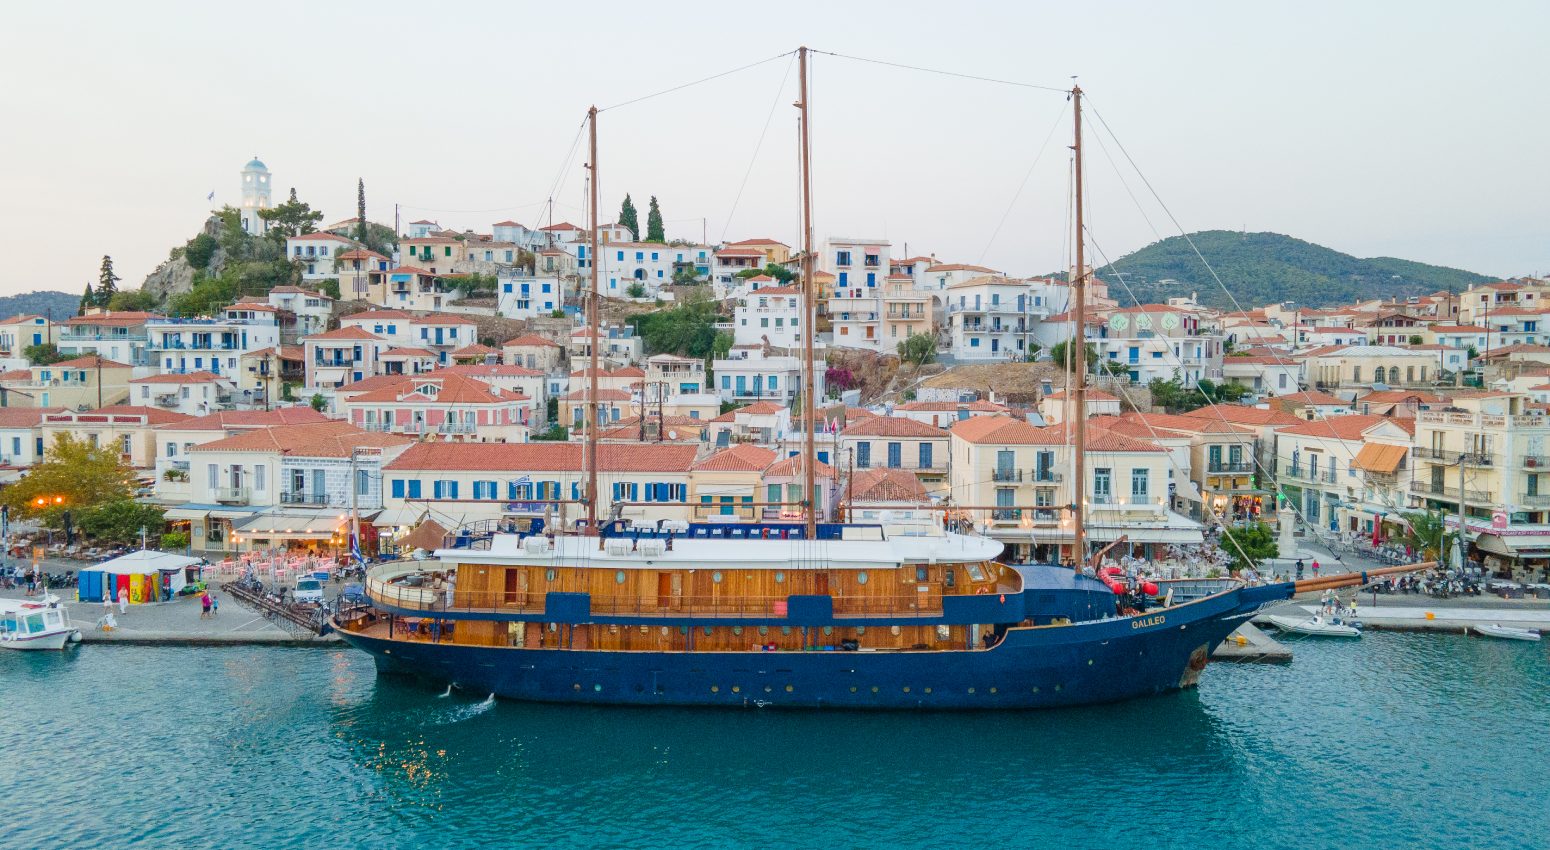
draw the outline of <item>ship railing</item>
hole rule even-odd
[[[367,592],[373,600],[397,608],[418,610],[426,613],[501,614],[542,615],[548,610],[547,593],[515,591],[474,592],[454,591],[452,602],[448,604],[445,584],[430,583],[403,585],[398,579],[382,580],[368,575]],[[790,609],[790,597],[751,596],[735,597],[654,596],[643,597],[634,596],[594,596],[590,598],[589,614],[597,616],[623,616],[647,618],[705,617],[710,618],[786,618]],[[869,617],[940,617],[943,613],[940,597],[921,598],[919,594],[908,596],[832,596],[834,618]]]

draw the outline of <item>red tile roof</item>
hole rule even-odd
[[[221,411],[166,425],[158,426],[158,430],[237,430],[284,425],[310,424],[330,421],[328,417],[308,405],[275,408],[269,411],[251,410]]]
[[[925,503],[928,499],[925,489],[915,474],[907,470],[899,469],[880,468],[856,472],[846,487],[846,500],[853,502],[865,503],[872,502],[892,502]]]
[[[779,461],[767,468],[764,472],[765,478],[780,477],[795,477],[803,471],[801,454],[796,454]],[[833,477],[834,469],[821,461],[817,461],[814,468],[815,478]]]
[[[385,339],[354,325],[350,325],[320,334],[311,335],[301,338],[305,341],[320,340],[372,340],[381,341]]]
[[[902,417],[871,417],[846,425],[841,434],[848,437],[869,437],[947,438],[947,432],[934,426],[914,419]]]
[[[49,417],[48,421],[52,423],[69,422],[88,423],[105,421],[106,416],[140,416],[145,418],[146,424],[155,425],[186,421],[195,418],[187,415],[154,407],[123,404],[105,407],[94,410],[75,413],[56,414]]]
[[[47,408],[15,407],[0,407],[0,427],[5,429],[30,428],[38,426],[45,415],[68,412],[66,408],[51,407]]]
[[[778,456],[775,451],[750,444],[741,444],[736,446],[717,452],[695,463],[692,468],[697,471],[716,472],[761,472],[769,467]]]
[[[1306,421],[1283,411],[1237,405],[1225,404],[1204,407],[1181,415],[1193,418],[1213,420],[1253,426],[1271,426],[1294,425]]]
[[[347,400],[346,404],[393,403],[432,403],[440,405],[467,404],[490,404],[526,400],[526,396],[517,392],[495,388],[481,381],[444,370],[438,370],[432,373],[408,376],[394,376],[398,381],[394,384],[370,390]],[[434,395],[420,393],[419,388],[434,384],[438,388]]]
[[[130,381],[131,384],[193,384],[217,381],[230,381],[227,379],[208,371],[198,371],[190,373],[154,375]]]
[[[1382,422],[1391,422],[1413,432],[1413,420],[1389,418],[1377,415],[1349,414],[1320,419],[1277,429],[1279,434],[1310,436],[1346,440],[1361,440],[1364,431]]]
[[[132,368],[131,365],[101,358],[97,355],[86,355],[71,359],[57,362],[44,367],[34,367],[38,368],[70,368],[74,369],[85,368],[92,369],[101,366],[101,368]]]
[[[559,344],[547,338],[534,334],[526,334],[507,341],[503,343],[503,347],[543,347],[562,348]]]
[[[584,446],[579,443],[536,443],[420,443],[412,446],[384,468],[393,471],[525,471],[582,472]],[[698,450],[693,445],[637,444],[603,444],[598,447],[597,471],[608,473],[644,472],[689,472]]]

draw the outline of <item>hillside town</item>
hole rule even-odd
[[[1088,275],[1086,327],[1074,327],[1068,274],[1030,277],[901,248],[889,239],[825,236],[815,258],[816,326],[803,325],[800,251],[759,234],[714,245],[644,238],[632,220],[601,226],[598,239],[574,224],[495,221],[479,232],[422,220],[394,224],[390,244],[367,244],[361,219],[274,235],[269,169],[256,158],[240,171],[243,205],[234,217],[248,237],[280,243],[296,279],[195,315],[89,306],[71,318],[19,315],[0,320],[0,484],[21,482],[63,436],[113,450],[138,479],[137,502],[161,509],[167,534],[212,561],[263,549],[347,556],[353,526],[365,555],[398,553],[424,533],[542,516],[568,526],[580,520],[590,360],[597,356],[598,515],[644,523],[679,521],[753,522],[801,514],[799,450],[810,431],[817,445],[816,502],[822,518],[886,522],[902,515],[971,524],[1019,561],[1073,561],[1071,526],[1061,507],[1075,500],[1068,422],[1081,415],[1089,421],[1084,499],[1090,543],[1147,559],[1208,540],[1217,528],[1288,523],[1325,541],[1406,541],[1417,515],[1466,528],[1472,556],[1501,573],[1536,574],[1550,559],[1550,279],[1510,279],[1414,298],[1325,306],[1279,303],[1213,310],[1189,295],[1136,304],[1119,285]],[[1093,387],[1079,412],[1066,392],[1071,340],[1086,344]],[[594,267],[604,305],[598,334],[587,331],[581,310]],[[804,342],[815,344],[815,418],[803,421]],[[652,333],[651,316],[681,318],[694,333]],[[70,535],[54,534],[56,548],[82,545]]]

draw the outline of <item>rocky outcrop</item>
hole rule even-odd
[[[155,295],[163,304],[171,296],[188,292],[192,289],[195,270],[184,257],[181,248],[149,274],[142,285],[142,290]],[[226,263],[226,255],[223,249],[217,248],[212,256],[207,271],[217,275]],[[219,239],[222,228],[219,216],[211,216],[205,222],[201,232]]]

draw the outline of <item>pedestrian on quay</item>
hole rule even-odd
[[[1315,579],[1318,578],[1320,569],[1320,564],[1315,558],[1311,564],[1312,574]]]
[[[207,589],[201,596],[201,602],[202,608],[201,619],[208,619],[211,617],[212,599]]]
[[[211,617],[213,618],[217,616],[219,603],[218,596],[211,595],[210,599],[211,605]]]
[[[110,593],[104,590],[102,597],[102,603],[105,617],[111,617],[113,610],[113,601]]]
[[[1298,580],[1302,579],[1304,571],[1304,564],[1303,560],[1299,558],[1296,562],[1295,566],[1296,576]]]
[[[127,588],[120,588],[118,594],[118,601],[121,615],[127,615],[129,600],[129,594]]]

